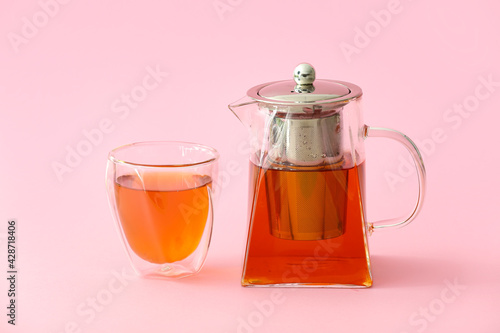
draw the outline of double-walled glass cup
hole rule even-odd
[[[106,176],[106,185],[110,207],[120,236],[134,268],[141,276],[179,278],[197,273],[204,264],[211,238],[214,211],[213,210],[215,183],[218,173],[218,153],[215,149],[198,144],[182,142],[142,142],[119,147],[109,152]]]

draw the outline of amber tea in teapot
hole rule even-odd
[[[362,93],[359,87],[348,82],[329,80],[316,80],[314,68],[308,64],[301,64],[295,70],[293,79],[262,84],[250,89],[246,97],[228,106],[234,113],[249,128],[251,139],[248,236],[242,278],[242,286],[368,287],[372,285],[368,244],[368,236],[374,229],[405,225],[415,218],[422,203],[425,180],[425,169],[418,149],[410,139],[401,133],[390,129],[370,127],[363,123],[360,105]],[[371,223],[367,221],[365,214],[365,161],[364,140],[368,137],[386,137],[396,140],[405,146],[414,158],[420,186],[417,202],[412,212],[404,220],[394,219]]]

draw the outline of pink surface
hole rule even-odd
[[[224,0],[159,2],[39,0],[23,1],[3,0],[0,12],[0,145],[1,149],[0,234],[1,271],[7,276],[7,219],[16,218],[18,223],[17,260],[18,272],[16,326],[7,324],[8,283],[0,278],[0,332],[408,332],[500,332],[500,242],[498,152],[496,126],[499,119],[500,89],[499,5],[493,1],[474,2],[406,0],[352,2],[346,1],[260,1]],[[247,138],[244,128],[226,106],[244,95],[248,88],[262,82],[290,78],[295,65],[306,60],[316,67],[318,77],[350,81],[363,87],[366,124],[400,129],[421,144],[428,173],[428,190],[425,205],[417,220],[404,229],[376,232],[370,239],[374,286],[367,290],[246,289],[239,284],[247,227],[247,157],[242,152]],[[106,200],[104,178],[107,152],[118,145],[145,140],[179,140],[199,142],[216,147],[221,154],[221,168],[226,180],[217,208],[212,243],[204,269],[195,277],[174,282],[135,278],[117,236]],[[372,138],[366,142],[368,174],[368,214],[371,221],[406,213],[415,197],[416,176],[405,169],[406,152],[395,143]],[[74,156],[73,150],[78,150],[86,156]],[[136,101],[125,101],[133,93]]]

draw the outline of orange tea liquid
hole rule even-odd
[[[251,163],[250,196],[252,211],[242,282],[243,286],[276,284],[331,285],[371,286],[372,282],[370,271],[365,222],[363,212],[364,164],[348,169],[336,169],[326,166],[320,169],[300,168],[293,170],[270,169],[265,170]]]
[[[149,262],[159,264],[176,262],[185,259],[196,250],[203,235],[209,211],[209,196],[208,189],[211,185],[211,177],[178,173],[143,173],[140,178],[136,175],[126,175],[118,177],[114,185],[118,212],[122,228],[128,244],[139,257]]]

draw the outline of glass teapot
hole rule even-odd
[[[249,128],[251,140],[249,202],[249,229],[242,278],[242,286],[368,287],[372,285],[367,236],[376,229],[406,225],[415,218],[423,202],[425,182],[425,170],[419,150],[407,136],[395,130],[371,127],[364,124],[360,105],[362,92],[358,86],[347,82],[315,79],[315,69],[306,62],[295,67],[294,80],[277,81],[252,87],[243,99],[229,105],[230,110]],[[364,142],[367,137],[387,137],[402,143],[409,151],[414,159],[419,181],[419,195],[414,208],[404,220],[394,219],[371,223],[366,221],[365,210],[365,155]]]

